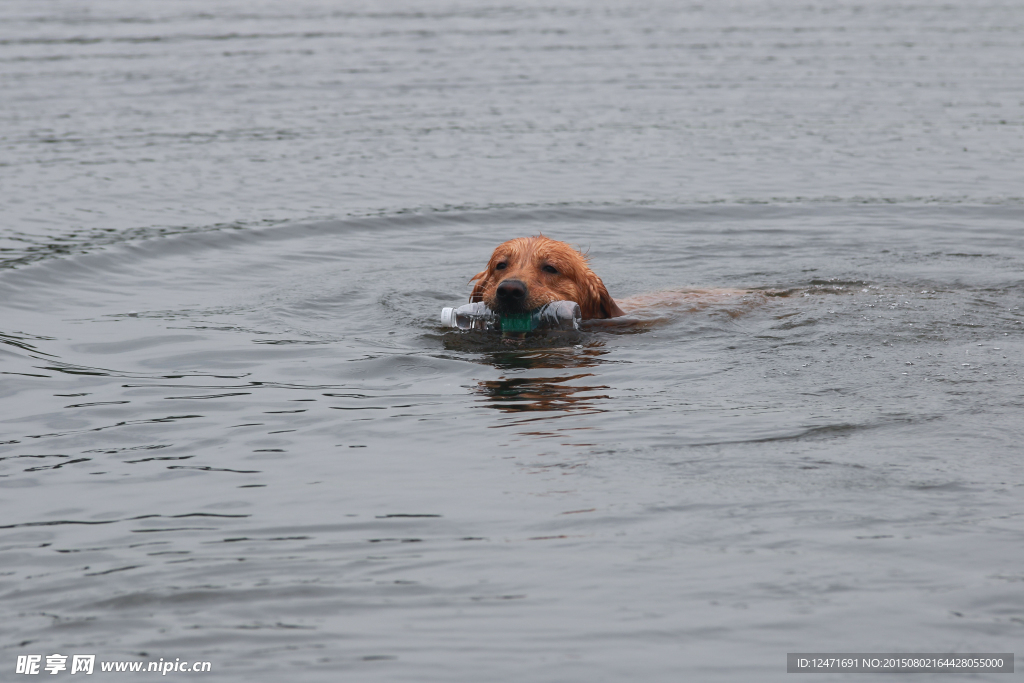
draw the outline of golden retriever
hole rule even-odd
[[[553,301],[563,300],[574,301],[579,304],[583,319],[599,319],[619,317],[625,314],[612,298],[600,278],[589,268],[586,256],[569,245],[541,235],[510,240],[498,246],[493,253],[485,270],[475,275],[470,281],[476,281],[469,302],[484,301],[491,310],[503,315],[527,313]]]
[[[510,240],[495,248],[486,269],[471,278],[475,283],[469,302],[484,301],[491,310],[503,315],[526,313],[552,301],[565,300],[578,302],[584,320],[619,318],[628,314],[630,318],[606,323],[626,327],[666,322],[675,315],[705,311],[716,311],[735,318],[765,304],[769,297],[789,296],[789,291],[726,289],[681,289],[638,294],[620,300],[622,307],[611,297],[601,279],[589,267],[586,256],[568,244],[541,235]]]

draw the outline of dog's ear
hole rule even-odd
[[[612,318],[624,316],[625,312],[620,308],[612,298],[602,283],[600,289],[601,296],[600,300],[601,304],[601,308],[604,313],[604,318]]]
[[[626,315],[612,298],[600,278],[591,272],[587,276],[586,280],[584,301],[579,301],[583,319],[600,319],[617,317]]]
[[[471,303],[482,301],[483,292],[487,284],[487,277],[488,271],[486,270],[473,276],[469,281],[479,280],[474,287],[470,296],[469,301]]]

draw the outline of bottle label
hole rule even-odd
[[[500,324],[502,332],[528,332],[535,329],[537,322],[536,316],[529,314],[523,314],[519,315],[505,315],[500,318]]]

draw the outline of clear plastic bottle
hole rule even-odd
[[[494,329],[498,317],[482,302],[477,302],[464,305],[457,308],[449,307],[442,308],[441,317],[441,323],[443,327],[456,328],[463,330],[485,330]]]
[[[574,331],[579,329],[579,323],[582,317],[580,308],[576,302],[568,301],[553,301],[529,313],[501,316],[490,309],[482,302],[467,304],[457,308],[447,307],[442,309],[441,322],[443,327],[456,328],[464,330],[487,330],[500,331],[504,333],[523,333],[544,330]]]

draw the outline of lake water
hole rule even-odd
[[[211,661],[210,680],[247,681],[782,681],[787,652],[1013,652],[1024,633],[1024,309],[1024,7],[1015,2],[834,3],[356,2],[7,2],[0,6],[0,522],[0,670],[13,672],[18,655],[95,654],[98,661]],[[469,281],[501,240],[539,232],[581,246],[617,300],[667,290],[738,287],[752,293],[643,312],[658,321],[639,330],[590,328],[570,344],[517,348],[440,330],[439,309],[466,301]],[[975,673],[941,680],[1004,680]]]

